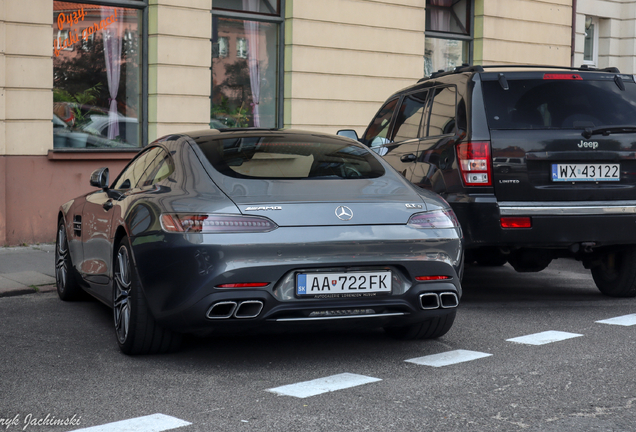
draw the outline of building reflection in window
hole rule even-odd
[[[429,76],[439,70],[449,70],[466,63],[470,63],[471,46],[472,42],[471,25],[471,16],[472,0],[426,0],[425,62],[425,75]]]
[[[83,3],[73,3],[66,1],[54,1],[53,20],[54,103],[53,110],[54,136],[54,148],[84,148],[138,147],[140,143],[141,43],[141,26],[142,12],[136,9],[119,7],[109,7]]]
[[[277,127],[277,90],[278,38],[279,24],[273,22],[249,20],[225,16],[213,16],[212,55],[212,71],[211,128],[251,127]],[[257,13],[261,10],[256,6],[256,2],[247,3],[246,10]],[[230,48],[222,56],[224,46]]]

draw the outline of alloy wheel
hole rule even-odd
[[[126,247],[122,245],[119,249],[117,256],[117,262],[115,272],[114,304],[113,305],[115,330],[120,343],[125,343],[127,339],[129,331],[131,312],[130,298],[131,284],[131,274],[130,259],[128,251]]]
[[[67,284],[69,267],[68,269],[68,258],[67,260],[68,252],[66,236],[64,225],[60,224],[57,235],[57,242],[55,251],[56,281],[58,289],[62,292],[65,290]]]

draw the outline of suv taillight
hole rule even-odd
[[[492,186],[492,176],[490,150],[490,142],[468,142],[457,145],[457,154],[459,166],[465,186]]]

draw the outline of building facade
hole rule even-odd
[[[359,134],[388,95],[437,70],[468,64],[506,64],[618,66],[624,74],[636,72],[636,0],[93,0],[29,0],[1,0],[0,5],[0,143],[0,245],[54,241],[57,209],[64,202],[91,189],[88,180],[93,169],[108,166],[112,180],[141,147],[163,135],[213,127],[290,127],[333,133],[342,128],[355,128]]]

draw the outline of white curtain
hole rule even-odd
[[[246,20],[244,24],[246,37],[248,45],[248,54],[247,58],[251,89],[252,93],[253,119],[253,123],[255,127],[260,127],[259,107],[260,97],[260,68],[259,59],[260,47],[259,26],[258,22]],[[242,0],[244,11],[259,12],[260,6],[260,0]]]
[[[123,16],[116,16],[117,10],[103,7],[101,10],[101,19],[104,20],[108,17],[114,15],[116,19],[109,25],[102,30],[103,43],[109,93],[109,108],[108,139],[115,139],[119,134],[119,129],[117,105],[116,97],[118,93],[120,78],[121,65],[122,43],[123,39],[122,34],[123,27],[122,22]]]
[[[432,28],[429,30],[436,31],[442,31],[446,32],[450,31],[451,12],[448,8],[447,10],[441,9],[431,8],[431,22]],[[431,0],[430,3],[435,6],[447,7],[451,7],[453,3],[453,0]]]

